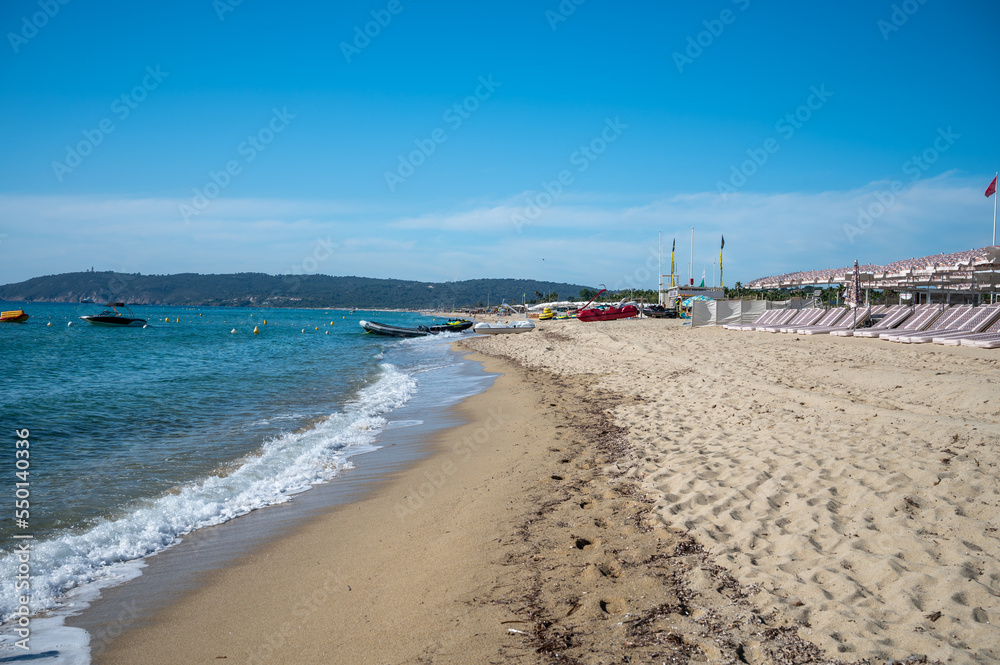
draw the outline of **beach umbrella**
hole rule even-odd
[[[692,306],[693,302],[698,301],[711,301],[714,299],[707,296],[701,295],[693,296],[683,300],[681,304],[686,307]]]
[[[856,309],[861,299],[861,290],[859,265],[856,259],[854,264],[852,277],[845,290],[844,301],[847,306]]]
[[[855,259],[852,278],[845,292],[845,304],[854,310],[854,325],[857,326],[857,308],[861,299],[861,288],[859,266],[858,261]]]

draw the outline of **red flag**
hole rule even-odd
[[[987,198],[996,193],[997,189],[997,177],[995,177],[985,192],[985,195]]]

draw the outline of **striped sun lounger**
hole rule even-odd
[[[776,310],[782,313],[772,321],[768,322],[768,324],[762,326],[756,325],[751,330],[762,331],[769,327],[776,325],[779,326],[789,322],[792,318],[796,316],[798,312],[797,310]]]
[[[764,325],[772,322],[779,315],[786,310],[774,309],[776,310],[768,310],[763,313],[754,321],[748,324],[732,324],[724,325],[723,328],[725,329],[741,331],[751,330],[758,325]]]
[[[835,325],[837,321],[841,320],[846,310],[845,308],[832,308],[813,324],[809,325],[799,325],[783,328],[781,332],[793,333],[797,333],[802,330],[823,327],[827,327]]]
[[[924,330],[940,317],[943,312],[947,310],[948,306],[928,305],[922,310],[917,312],[903,324],[896,329],[891,331],[878,333],[877,337],[882,339],[905,332],[919,332]]]
[[[835,323],[829,326],[816,326],[800,329],[796,332],[807,335],[831,334],[839,332],[853,331],[856,325],[862,325],[870,316],[880,314],[885,310],[885,306],[880,305],[874,308],[868,307],[858,308],[856,318],[853,310],[847,309],[842,317],[836,320]]]
[[[901,309],[890,313],[880,321],[870,328],[863,330],[855,331],[854,337],[877,337],[888,330],[894,330],[903,328],[905,323],[911,320],[921,313],[927,310],[931,306],[925,305],[921,305],[911,309],[910,307],[903,305]]]
[[[998,316],[987,326],[978,332],[957,336],[944,336],[931,340],[937,343],[952,346],[964,346],[984,348],[995,348],[1000,347],[1000,312],[998,312]]]
[[[967,320],[975,315],[972,305],[960,305],[944,311],[922,330],[912,330],[891,332],[880,335],[880,338],[895,342],[904,342],[912,336],[921,336],[929,334],[933,337],[933,332],[942,332],[953,329],[959,328],[965,324]]]
[[[809,308],[801,311],[804,313],[808,312],[807,316],[800,315],[791,321],[787,326],[783,326],[772,332],[792,332],[795,327],[813,325],[829,313],[820,308]]]
[[[822,316],[822,309],[816,308],[807,308],[798,311],[792,310],[795,314],[787,322],[783,323],[765,326],[756,328],[758,330],[774,333],[779,332],[783,327],[797,325],[813,317],[817,310]]]
[[[940,339],[942,344],[947,339],[953,337],[959,338],[982,331],[1000,316],[1000,305],[987,305],[971,309],[961,320],[954,323],[947,328],[910,335],[900,340],[904,343],[928,343]]]
[[[830,333],[833,336],[854,336],[856,332],[860,332],[891,329],[911,315],[911,310],[909,306],[903,305],[894,305],[889,307],[879,306],[878,310],[871,312],[870,317],[880,314],[884,315],[872,327],[862,330],[857,331],[852,328],[840,330],[835,330]]]

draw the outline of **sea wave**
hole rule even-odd
[[[66,592],[85,584],[106,581],[121,575],[121,564],[154,554],[180,541],[180,537],[199,528],[216,525],[265,506],[286,502],[294,495],[335,476],[340,470],[350,467],[349,456],[373,450],[377,434],[387,426],[384,415],[406,403],[416,391],[416,379],[391,364],[383,363],[378,378],[342,409],[309,430],[285,434],[267,441],[256,453],[241,460],[226,473],[211,476],[179,486],[160,497],[134,504],[119,517],[102,521],[84,531],[67,531],[43,541],[30,541],[30,590],[17,589],[18,553],[7,553],[0,558],[0,624],[9,621],[18,609],[17,598],[29,594],[32,615],[58,607]]]

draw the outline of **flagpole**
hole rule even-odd
[[[992,245],[995,246],[996,244],[996,230],[997,208],[997,198],[1000,197],[1000,194],[994,193],[994,213],[993,232],[993,236]],[[996,172],[995,177],[995,182],[999,176],[1000,178],[1000,172]]]
[[[694,281],[693,274],[693,252],[694,230],[693,226],[691,229],[691,255],[689,267],[690,285],[694,286],[693,285]]]
[[[671,260],[671,264],[670,287],[673,288],[679,285],[675,283],[675,269],[675,260],[676,238],[674,238],[672,245]]]
[[[720,278],[720,288],[723,293],[723,297],[725,297],[724,289],[723,272],[723,258],[724,240],[724,236],[722,236],[722,241],[720,245],[720,258],[719,262]]]
[[[660,294],[662,291],[662,233],[658,231],[658,275],[657,304],[662,304]]]

